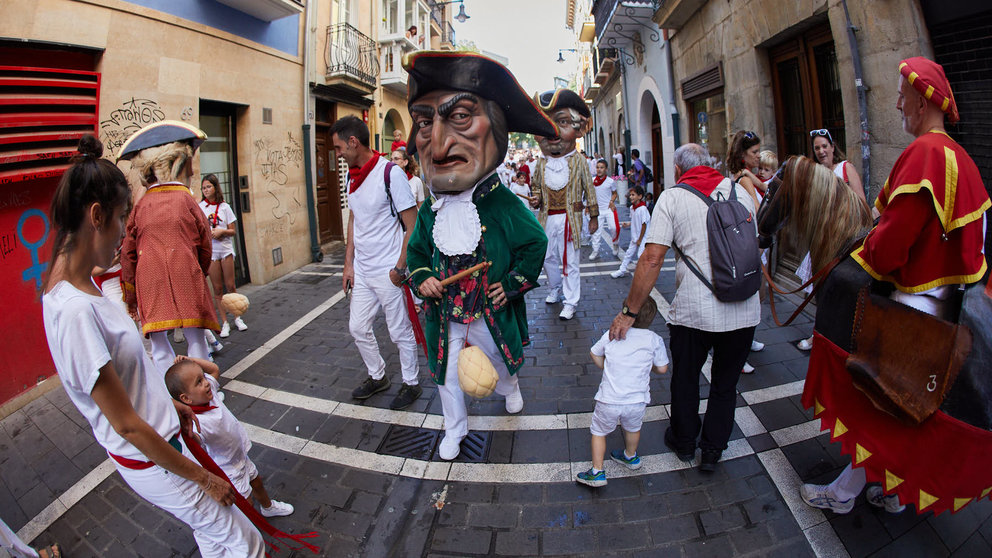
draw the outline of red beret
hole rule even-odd
[[[941,109],[948,116],[949,123],[954,123],[959,120],[959,116],[952,90],[941,65],[924,57],[913,57],[900,62],[899,68],[900,72],[915,89],[919,91],[922,95]]]

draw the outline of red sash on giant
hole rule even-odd
[[[880,482],[887,493],[898,494],[902,503],[914,503],[918,513],[933,511],[936,515],[948,509],[955,513],[969,503],[989,496],[992,491],[992,433],[967,424],[938,411],[920,425],[910,426],[873,406],[866,396],[854,386],[845,364],[849,354],[815,331],[814,339],[802,400],[805,407],[814,409],[814,415],[821,420],[821,429],[831,431],[831,439],[842,443],[842,453],[850,455],[853,467],[864,467],[868,481]]]

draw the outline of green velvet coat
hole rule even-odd
[[[547,240],[544,230],[533,215],[509,189],[499,183],[498,176],[494,173],[479,185],[473,200],[477,208],[482,228],[482,244],[485,248],[485,259],[492,262],[486,274],[489,284],[502,283],[507,301],[502,307],[496,308],[486,296],[482,320],[486,321],[510,374],[516,374],[523,362],[523,347],[529,343],[524,293],[536,287],[545,257]],[[407,248],[407,264],[411,270],[410,280],[416,294],[421,283],[431,276],[440,279],[448,275],[448,257],[437,250],[432,237],[435,216],[429,200],[421,208]],[[448,352],[448,309],[452,303],[446,296],[439,299],[425,297],[425,334],[428,352],[428,363],[433,380],[438,384],[444,384]]]

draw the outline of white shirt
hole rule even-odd
[[[381,158],[358,189],[348,195],[348,202],[354,216],[354,237],[353,241],[355,249],[354,265],[355,273],[367,276],[386,275],[396,264],[401,252],[404,233],[400,224],[399,215],[391,215],[389,203],[385,190],[384,175],[387,161]],[[399,213],[416,205],[404,171],[399,166],[393,166],[390,175],[390,189],[395,210]]]
[[[642,205],[631,211],[631,242],[636,243],[638,238],[640,238],[641,228],[644,225],[650,225],[651,215],[646,205]],[[648,236],[648,231],[645,229],[645,234],[639,246],[645,244],[644,240],[646,240]]]
[[[760,320],[760,306],[757,292],[745,301],[727,303],[719,301],[708,288],[688,268],[683,260],[677,257],[676,270],[676,294],[671,303],[667,319],[668,324],[684,326],[709,332],[723,332],[756,326]],[[694,194],[681,188],[667,188],[659,195],[644,242],[672,247],[673,241],[693,262],[702,274],[712,281],[712,275],[706,221],[708,206]],[[743,186],[736,185],[737,200],[753,215],[755,211],[752,199]],[[725,178],[710,195],[715,200],[720,193],[725,199],[729,196],[731,181]]]
[[[216,228],[227,229],[230,223],[236,222],[237,218],[230,205],[226,202],[222,202],[218,205],[209,204],[206,200],[202,200],[199,205],[207,219],[211,229]],[[229,252],[233,250],[233,236],[227,236],[220,240],[216,239],[212,239],[212,246],[214,253]]]
[[[100,375],[100,369],[111,361],[137,414],[165,439],[170,439],[179,432],[179,419],[164,382],[164,375],[159,373],[145,352],[139,332],[130,317],[114,302],[102,296],[86,294],[65,281],[61,281],[42,297],[44,325],[50,351],[59,376],[68,396],[90,424],[97,442],[110,453],[139,461],[149,461],[142,453],[118,434],[92,398],[91,393]]]
[[[409,179],[410,188],[416,204],[423,203],[425,200],[424,188],[423,181],[418,176],[414,176]]]
[[[597,202],[599,209],[599,214],[604,215],[609,209],[609,205],[611,201],[613,192],[616,191],[615,181],[610,177],[606,177],[601,185],[597,186],[595,184],[596,175],[593,173],[594,181],[593,183],[596,194]]]
[[[630,328],[623,340],[610,340],[608,331],[592,346],[591,353],[598,356],[605,356],[605,364],[602,380],[594,399],[600,402],[610,404],[629,404],[650,403],[649,379],[653,367],[667,365],[669,361],[664,342],[660,336],[648,329]]]
[[[211,374],[204,374],[212,389],[212,398],[208,405],[218,408],[198,414],[202,445],[209,455],[231,480],[240,494],[250,493],[249,480],[246,475],[248,459],[247,453],[251,446],[250,439],[241,423],[237,420],[218,396],[220,385]]]
[[[530,209],[529,201],[521,196],[530,196],[531,194],[530,188],[525,184],[518,184],[514,182],[509,185],[509,188],[528,209]]]

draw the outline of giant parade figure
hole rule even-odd
[[[548,241],[537,220],[500,181],[496,170],[506,153],[510,130],[551,137],[557,134],[553,123],[537,108],[506,68],[491,59],[471,53],[421,51],[406,55],[403,66],[409,74],[408,105],[414,123],[407,150],[418,154],[433,198],[421,207],[408,247],[409,281],[424,302],[429,367],[442,401],[445,434],[437,450],[442,460],[457,458],[468,429],[465,398],[460,381],[465,371],[459,368],[460,354],[467,344],[482,352],[495,371],[495,392],[505,397],[506,412],[517,413],[524,407],[516,374],[523,363],[523,347],[529,343],[524,293],[536,287]]]
[[[540,94],[536,98],[541,108],[557,126],[558,135],[534,134],[544,156],[537,164],[532,176],[532,191],[536,194],[535,207],[540,207],[539,219],[546,232],[548,243],[544,264],[550,290],[546,302],[553,305],[563,299],[564,303],[559,317],[564,321],[573,318],[580,296],[580,240],[583,220],[584,198],[589,210],[589,232],[592,236],[597,231],[599,211],[591,174],[584,156],[576,156],[576,140],[585,133],[591,114],[589,108],[579,95],[567,89],[558,89]]]

